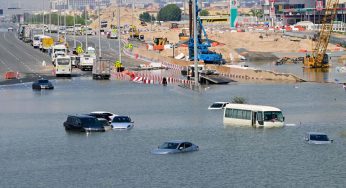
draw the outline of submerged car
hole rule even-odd
[[[129,116],[115,116],[112,121],[111,126],[112,124],[113,129],[130,129],[134,127],[134,123]]]
[[[305,141],[307,141],[307,143],[312,144],[329,144],[333,142],[333,140],[330,140],[327,135],[327,134],[319,132],[310,132],[306,133],[305,137]]]
[[[69,115],[64,123],[65,130],[70,131],[89,132],[104,132],[111,129],[111,127],[108,122],[107,120],[100,118],[96,118],[92,116],[84,115]]]
[[[171,141],[163,143],[163,144],[156,149],[151,152],[154,154],[170,154],[181,153],[197,151],[199,150],[199,147],[196,145],[190,142],[183,141],[179,140],[174,140],[176,141]]]
[[[227,104],[229,104],[229,102],[215,102],[207,108],[209,109],[207,110],[215,110],[224,109]]]
[[[96,111],[92,112],[86,115],[92,116],[97,118],[101,118],[105,119],[111,124],[114,117],[118,115],[115,114],[110,112],[102,111]]]
[[[38,80],[32,84],[32,89],[38,90],[45,89],[54,89],[54,86],[53,85],[49,80],[45,79],[40,79]]]

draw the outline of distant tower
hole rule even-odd
[[[230,0],[230,27],[232,28],[236,28],[237,24],[238,10],[237,10],[239,2],[238,4],[238,0]]]

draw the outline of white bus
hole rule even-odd
[[[55,59],[55,71],[56,77],[63,76],[71,76],[72,71],[72,67],[71,60],[70,56],[57,56]]]
[[[285,119],[280,109],[274,107],[266,106],[255,105],[241,104],[234,104],[230,103],[232,104],[227,104],[225,108],[224,113],[223,121],[224,125],[241,126],[251,126],[257,128],[263,128],[280,127],[284,126],[284,121]]]

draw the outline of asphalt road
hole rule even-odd
[[[35,49],[29,44],[23,42],[18,39],[15,31],[11,32],[7,32],[7,28],[14,25],[6,23],[0,23],[0,74],[1,76],[0,81],[3,81],[5,72],[10,71],[18,72],[21,78],[36,78],[40,76],[45,75],[50,76],[53,67],[50,63],[50,57],[46,54],[37,49]],[[46,62],[46,66],[42,66],[44,60]]]
[[[105,35],[101,36],[101,57],[109,59],[113,62],[119,59],[119,50],[118,39],[107,39]],[[85,50],[86,42],[87,39],[88,41],[88,46],[91,47],[95,48],[97,56],[99,56],[99,37],[97,36],[88,36],[86,40],[85,36],[76,36],[76,46],[81,45]],[[144,62],[127,57],[123,52],[122,54],[122,62],[125,67],[129,67],[138,66],[139,64],[143,64]],[[72,35],[67,35],[67,40],[71,49],[74,47],[74,36]],[[57,34],[52,34],[52,35],[56,41],[57,39]]]
[[[8,32],[8,27],[16,28],[14,24],[6,23],[0,23],[0,76],[1,74],[0,84],[9,84],[21,82],[33,81],[41,77],[54,78],[51,73],[54,66],[51,63],[51,59],[47,53],[44,53],[37,49],[34,49],[29,43],[25,43],[17,38],[17,34],[16,31]],[[107,39],[104,35],[101,38],[101,49],[102,57],[109,59],[113,62],[118,60],[118,40],[112,39]],[[132,67],[144,63],[140,61],[130,58],[123,54],[122,55],[122,62],[125,67]],[[95,47],[97,55],[99,54],[98,43],[98,36],[88,36],[88,46]],[[18,72],[20,75],[20,80],[4,80],[4,74],[8,71]],[[86,39],[85,36],[76,36],[76,44],[85,47],[85,43]],[[87,75],[91,72],[84,72],[74,69],[74,75],[72,76]],[[71,48],[74,46],[73,36],[69,35],[68,34],[67,39]],[[46,61],[46,66],[43,66],[43,61]],[[51,34],[56,38],[57,38],[57,34]]]

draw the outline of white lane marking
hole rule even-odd
[[[9,66],[9,65],[0,59],[0,63],[2,63],[9,71],[13,71]]]

